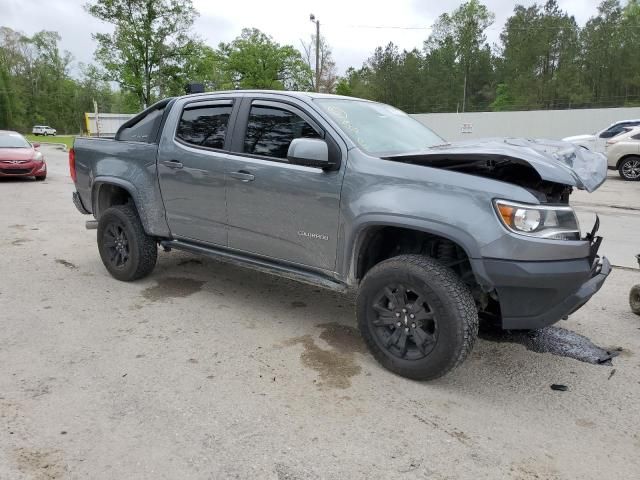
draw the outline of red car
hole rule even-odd
[[[37,143],[32,144],[17,132],[0,130],[0,177],[35,177],[36,180],[45,180],[47,173],[47,166],[43,155],[38,149],[40,145]]]

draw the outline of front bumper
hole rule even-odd
[[[590,264],[589,259],[535,262],[523,262],[485,259],[483,263],[486,274],[494,285],[499,299],[503,329],[535,329],[550,325],[579,309],[600,289],[611,270],[610,262],[604,257],[600,258],[596,256]]]
[[[16,177],[39,176],[46,175],[47,169],[45,161],[30,161],[21,161],[17,162],[9,161],[0,161],[0,177]]]

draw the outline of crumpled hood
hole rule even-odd
[[[607,178],[607,160],[603,154],[593,152],[567,142],[550,140],[515,138],[490,138],[477,140],[460,142],[429,148],[424,154],[465,156],[463,155],[493,155],[505,158],[511,158],[526,162],[534,168],[543,180],[573,186],[591,192],[597,189]]]

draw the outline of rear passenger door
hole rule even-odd
[[[168,223],[173,237],[224,246],[227,244],[225,185],[225,163],[227,159],[226,150],[231,140],[230,135],[234,109],[234,100],[194,101],[187,103],[180,109],[179,118],[169,121],[164,133],[158,158],[158,174]]]
[[[345,165],[343,160],[341,169],[334,171],[289,164],[286,157],[289,145],[294,138],[318,138],[326,140],[332,154],[341,156],[342,152],[336,141],[304,107],[285,102],[245,97],[238,117],[233,149],[234,153],[227,163],[227,196],[229,231],[229,247],[246,252],[330,271],[335,267],[340,194]]]

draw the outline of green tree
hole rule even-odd
[[[158,96],[165,77],[173,75],[182,68],[189,57],[195,54],[198,43],[189,32],[197,15],[191,0],[96,0],[86,5],[87,11],[96,18],[116,26],[113,34],[95,33],[94,37],[98,44],[95,56],[105,69],[110,79],[117,82],[124,91],[136,93],[141,107],[148,105]]]
[[[503,47],[500,77],[500,82],[504,84],[503,93],[513,100],[512,109],[557,108],[567,108],[584,105],[589,99],[589,94],[584,85],[581,62],[581,48],[579,40],[579,29],[574,18],[561,10],[555,0],[549,0],[544,6],[534,5],[528,8],[516,6],[514,13],[507,21],[501,37]]]
[[[626,62],[622,55],[622,47],[624,36],[621,26],[622,20],[622,9],[618,0],[605,0],[598,6],[598,15],[589,20],[582,31],[580,37],[583,54],[583,79],[590,93],[592,103],[602,106],[614,106],[624,95],[623,67]]]
[[[220,66],[223,88],[240,88],[304,90],[309,88],[309,79],[312,74],[299,51],[290,45],[281,46],[270,37],[257,29],[243,29],[241,35],[231,42],[220,44],[215,62]]]
[[[462,110],[487,103],[492,93],[491,85],[493,78],[492,60],[490,47],[486,42],[485,30],[493,24],[495,15],[477,0],[470,0],[463,4],[451,14],[442,14],[434,25],[432,34],[424,45],[427,54],[437,53],[440,48],[445,49],[449,55],[454,54],[453,63],[449,63],[448,68],[460,91],[461,105]]]

